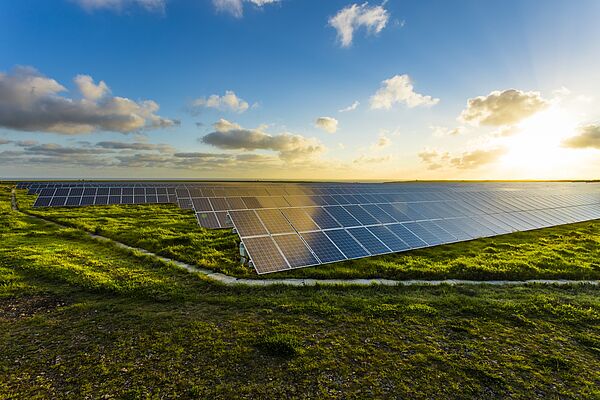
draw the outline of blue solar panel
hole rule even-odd
[[[385,226],[374,226],[366,228],[379,239],[390,249],[395,252],[404,251],[410,249],[410,246],[403,241]]]
[[[342,253],[326,235],[322,232],[316,231],[318,232],[310,232],[302,233],[301,235],[308,245],[317,256],[322,263],[326,263],[343,260],[346,258]]]
[[[324,232],[332,241],[344,254],[346,258],[351,259],[365,257],[369,255],[369,254],[349,233],[342,229],[333,230],[325,231]]]
[[[368,251],[373,255],[382,254],[392,251],[386,246],[370,232],[370,231],[363,227],[359,227],[357,228],[351,228],[347,231]]]
[[[361,226],[361,223],[349,213],[343,207],[339,206],[329,206],[323,208],[334,217],[342,226],[347,227],[352,227]]]

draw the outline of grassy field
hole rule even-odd
[[[250,269],[238,263],[238,237],[227,230],[209,230],[199,227],[191,211],[181,210],[173,205],[105,206],[96,207],[32,209],[34,198],[21,191],[18,197],[20,206],[24,211],[68,225],[103,235],[133,246],[142,248],[175,259],[239,277],[262,278],[304,277],[321,278],[373,278],[380,277],[394,279],[474,279],[479,280],[504,279],[600,279],[600,220],[494,237],[395,254],[367,258],[267,275],[259,277]]]
[[[478,398],[600,398],[600,288],[592,286],[565,287],[537,286],[515,287],[422,287],[251,288],[218,286],[156,259],[95,241],[77,229],[58,227],[10,210],[8,188],[0,189],[0,399],[69,399],[96,398],[141,399],[185,398],[218,399],[245,398],[251,399]],[[223,242],[236,239],[222,233]],[[226,245],[222,255],[210,257],[228,257]]]

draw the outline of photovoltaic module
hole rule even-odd
[[[291,183],[221,182],[138,182],[20,182],[17,186],[37,195],[34,207],[53,207],[119,204],[174,203],[185,209],[193,209],[200,225],[208,229],[234,228],[257,273],[262,274],[437,245],[596,219],[600,218],[600,183],[546,182],[426,183]]]

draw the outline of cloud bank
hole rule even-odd
[[[310,158],[325,152],[325,147],[318,140],[287,132],[276,135],[272,135],[265,132],[260,128],[254,129],[246,129],[237,124],[222,119],[213,125],[215,131],[206,135],[201,138],[201,142],[221,149],[232,150],[269,150],[277,152],[281,159],[290,161]]]
[[[515,89],[509,89],[502,91],[493,91],[489,95],[472,98],[467,101],[467,106],[460,115],[459,120],[477,125],[494,126],[510,125],[518,123],[544,109],[550,104],[542,98],[539,92],[526,92]]]
[[[507,153],[507,149],[503,147],[493,147],[491,148],[479,149],[463,152],[457,155],[453,155],[448,152],[441,152],[437,150],[426,149],[417,154],[421,161],[426,165],[428,170],[438,170],[444,168],[454,168],[464,170],[472,170],[488,164],[494,163]]]
[[[102,81],[96,85],[88,75],[79,75],[74,79],[82,96],[80,99],[61,96],[67,89],[55,80],[44,76],[31,67],[17,67],[10,73],[0,73],[0,127],[16,130],[48,132],[71,135],[87,133],[95,131],[109,131],[126,133],[150,129],[164,128],[178,125],[178,121],[157,116],[159,105],[152,100],[134,101],[127,98],[111,96],[109,87]]]
[[[572,137],[567,139],[563,143],[563,147],[574,148],[589,148],[600,149],[600,125],[594,124],[583,126],[578,130],[578,135]]]

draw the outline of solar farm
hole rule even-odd
[[[0,185],[0,398],[270,398],[328,399],[397,398],[531,398],[532,391],[542,398],[597,398],[600,379],[598,364],[600,309],[600,185],[594,182],[426,182],[396,183],[109,181],[24,181]]]
[[[298,183],[255,183],[233,182],[185,183],[135,182],[21,182],[16,187],[28,190],[28,194],[37,196],[33,207],[67,207],[113,205],[174,203],[195,213],[199,225],[208,229],[234,229],[241,239],[240,252],[244,261],[249,261],[258,274],[270,273],[439,245],[592,220],[600,218],[600,188],[597,184],[579,183]]]

